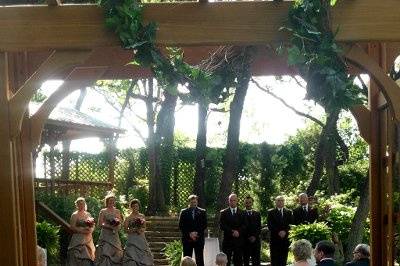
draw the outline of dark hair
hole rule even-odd
[[[132,207],[132,205],[137,204],[140,206],[140,201],[138,199],[135,199],[131,200],[131,201],[129,206]]]
[[[247,199],[252,199],[250,200],[254,201],[253,197],[250,195],[248,195],[244,198]]]
[[[323,241],[318,242],[315,249],[319,252],[323,252],[325,256],[325,257],[329,258],[333,258],[334,256],[335,251],[335,247],[333,243],[333,242],[327,240],[323,240]]]

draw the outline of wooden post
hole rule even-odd
[[[10,124],[8,100],[10,95],[8,80],[8,62],[7,53],[0,53],[0,120],[3,124],[0,128],[0,146],[2,147],[0,150],[0,184],[0,233],[2,241],[0,241],[0,260],[2,265],[13,265],[17,266],[22,265],[22,250],[20,237],[17,208],[18,204],[16,194],[16,189],[15,178],[13,168],[13,155],[9,128]]]

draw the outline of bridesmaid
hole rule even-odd
[[[139,213],[140,205],[139,200],[135,199],[130,202],[131,213],[124,222],[124,229],[128,235],[128,239],[126,245],[123,258],[123,266],[154,266],[153,257],[148,244],[144,234],[145,230],[145,218],[143,214]]]
[[[92,266],[95,256],[95,247],[93,243],[92,234],[94,228],[95,222],[90,213],[86,211],[87,208],[85,198],[79,197],[75,202],[77,210],[72,215],[70,221],[71,228],[74,232],[71,239],[70,243],[68,247],[67,260],[67,266]]]
[[[120,211],[115,208],[116,197],[112,194],[110,194],[105,197],[105,204],[106,208],[102,209],[99,214],[98,225],[101,229],[101,231],[96,250],[96,255],[95,266],[107,266],[122,265],[122,260],[123,252],[118,232],[121,226],[122,217]]]

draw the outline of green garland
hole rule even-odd
[[[361,93],[361,88],[354,84],[354,78],[348,74],[348,67],[342,55],[342,50],[335,40],[335,34],[332,32],[329,18],[330,14],[330,7],[334,5],[336,1],[320,0],[301,0],[295,2],[289,11],[288,18],[288,26],[281,28],[288,31],[290,35],[290,45],[287,47],[288,65],[297,67],[301,75],[307,82],[307,93],[306,98],[311,99],[325,108],[326,112],[330,113],[344,109],[348,109],[353,105],[362,103],[365,98]]]
[[[232,69],[226,68],[222,71],[218,71],[214,73],[207,72],[198,67],[192,66],[183,61],[183,53],[181,49],[173,48],[167,48],[168,56],[165,56],[155,44],[157,26],[153,21],[147,24],[143,24],[143,4],[136,0],[100,0],[100,5],[104,8],[106,26],[118,35],[123,48],[132,50],[134,59],[130,64],[134,64],[143,67],[150,68],[158,82],[161,85],[170,93],[176,95],[178,84],[187,84],[190,91],[190,97],[186,100],[190,102],[196,101],[215,102],[217,101],[215,97],[220,96],[224,88],[231,86],[235,77]],[[219,89],[215,90],[216,86]]]

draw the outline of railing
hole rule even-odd
[[[35,178],[34,182],[36,191],[43,191],[47,193],[51,193],[64,194],[66,195],[75,193],[79,194],[83,196],[92,194],[92,190],[98,189],[103,190],[108,190],[112,188],[112,183],[110,182],[83,181],[67,180],[59,179],[55,179]]]
[[[69,223],[68,223],[45,204],[42,202],[36,201],[36,208],[37,212],[40,211],[50,219],[54,221],[57,225],[59,225],[67,232],[71,234],[73,233],[73,232]]]

